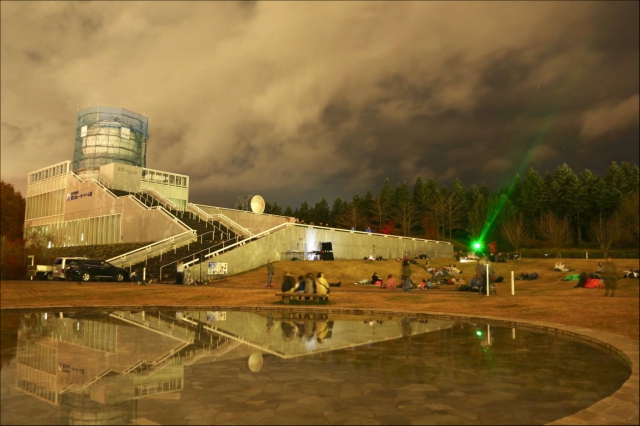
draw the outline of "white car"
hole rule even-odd
[[[53,267],[53,272],[46,276],[50,280],[56,279],[59,280],[66,280],[65,272],[68,260],[81,259],[88,259],[85,257],[61,257],[55,259]]]

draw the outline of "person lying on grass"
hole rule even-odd
[[[389,274],[388,277],[387,282],[382,284],[379,288],[384,289],[395,290],[397,285],[396,281],[392,274]]]

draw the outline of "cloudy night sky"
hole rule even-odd
[[[494,189],[532,166],[542,173],[566,162],[576,173],[587,167],[601,176],[612,161],[639,162],[639,2],[325,2],[240,2],[134,2],[1,2],[1,177],[25,193],[27,172],[72,158],[77,110],[92,105],[123,107],[150,116],[147,167],[190,175],[191,181],[190,201],[232,208],[238,194],[258,194],[283,206],[362,194],[370,189],[377,192],[385,178],[413,183],[418,175],[449,185],[457,177],[466,185],[484,181]]]

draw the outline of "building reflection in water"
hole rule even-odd
[[[96,314],[34,313],[25,315],[18,330],[16,389],[26,394],[60,408],[61,424],[125,424],[136,418],[137,400],[141,398],[162,398],[169,394],[181,392],[184,386],[184,368],[192,363],[243,358],[247,360],[247,368],[252,372],[259,372],[264,362],[263,353],[286,359],[295,358],[410,336],[450,327],[454,323],[449,321],[371,319],[363,321],[356,317],[313,313],[309,314],[187,311],[177,312],[118,312]]]

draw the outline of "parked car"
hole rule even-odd
[[[29,278],[32,280],[51,280],[52,276],[53,266],[47,265],[28,265],[27,269]]]
[[[59,257],[54,260],[53,269],[46,277],[48,280],[52,280],[56,279],[59,280],[63,280],[67,279],[65,274],[67,269],[67,265],[69,261],[73,260],[82,259],[88,259],[85,257]]]
[[[129,272],[126,270],[115,266],[106,261],[86,259],[74,259],[67,262],[67,269],[65,270],[65,274],[69,280],[88,282],[94,280],[102,280],[106,279],[119,282],[128,281],[129,277]]]

